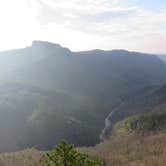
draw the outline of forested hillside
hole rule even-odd
[[[111,134],[113,124],[129,116],[142,113],[151,112],[156,112],[165,111],[166,103],[166,84],[159,86],[152,86],[146,87],[129,95],[130,96],[126,96],[118,106],[113,109],[106,119],[108,124],[107,123],[102,133],[102,137],[103,139],[110,136]]]
[[[100,156],[103,160],[106,166],[110,166],[114,165],[119,166],[156,166],[156,165],[161,166],[165,165],[166,159],[166,111],[158,113],[148,113],[129,117],[124,120],[118,123],[117,122],[113,128],[113,132],[111,137],[107,140],[93,148],[83,148],[82,150],[86,151],[93,156]]]
[[[60,45],[47,42],[34,41],[31,46],[21,49],[8,51],[0,53],[0,64],[1,68],[0,73],[0,127],[1,136],[0,134],[0,151],[12,151],[22,149],[29,147],[35,147],[39,149],[49,149],[53,148],[55,144],[64,138],[75,144],[80,146],[85,145],[94,145],[100,141],[99,136],[104,126],[104,120],[108,115],[126,96],[147,86],[164,83],[166,79],[166,64],[155,55],[132,52],[124,50],[114,50],[110,51],[98,50],[79,52],[73,52],[66,48],[61,47]],[[121,119],[121,115],[115,117],[114,120]]]
[[[147,113],[129,117],[122,121],[116,124],[113,128],[113,133],[111,137],[103,142],[99,144],[94,147],[83,147],[75,149],[79,152],[89,154],[90,159],[94,159],[98,158],[104,166],[110,166],[114,165],[119,166],[151,166],[164,166],[166,161],[166,112],[160,112],[158,113]],[[35,149],[29,149],[13,153],[0,153],[0,166],[29,166],[30,164],[33,166],[40,166],[46,153],[48,152],[43,151],[39,151]],[[51,150],[50,153],[54,153]]]

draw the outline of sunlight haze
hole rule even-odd
[[[162,0],[157,1],[155,0],[84,0],[73,0],[69,1],[65,0],[6,0],[0,2],[0,27],[1,25],[0,34],[0,50],[4,50],[24,47],[30,45],[33,40],[44,40],[60,44],[74,51],[82,50],[86,50],[98,48],[103,49],[125,49],[137,51],[156,53],[165,53],[166,49],[165,45],[166,41],[166,2]]]

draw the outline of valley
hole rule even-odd
[[[0,52],[0,62],[3,66],[3,70],[0,70],[0,143],[0,161],[2,166],[8,166],[15,162],[19,165],[28,165],[25,163],[32,163],[32,165],[40,165],[40,161],[42,154],[46,151],[51,150],[63,139],[64,139],[77,146],[83,151],[85,150],[90,156],[99,155],[108,165],[113,165],[116,161],[118,166],[128,164],[131,157],[133,162],[138,164],[134,158],[141,157],[139,161],[145,165],[145,159],[134,146],[137,143],[142,149],[145,143],[148,149],[154,141],[162,140],[163,148],[166,146],[164,141],[165,133],[154,133],[149,135],[147,131],[145,133],[146,136],[134,134],[131,137],[130,132],[125,131],[127,137],[121,136],[122,133],[116,127],[119,122],[131,116],[147,113],[152,113],[165,112],[166,100],[166,90],[165,86],[166,76],[166,64],[156,55],[133,52],[122,50],[110,50],[112,51],[97,50],[74,52],[57,44],[39,41],[34,41],[31,46],[21,49],[4,52]],[[108,153],[106,146],[110,146],[110,149],[118,148],[115,152],[110,150],[107,159],[105,153]],[[145,156],[150,154],[149,150],[145,149]],[[164,163],[164,157],[160,160]],[[162,118],[166,119],[164,113]],[[140,141],[144,141],[142,146]],[[134,154],[129,154],[132,150]],[[124,131],[124,125],[121,130]],[[151,152],[155,154],[160,152]],[[128,160],[124,161],[125,157]],[[158,144],[153,146],[159,146]]]

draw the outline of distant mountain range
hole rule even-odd
[[[104,120],[111,111],[130,96],[132,100],[138,100],[130,94],[135,94],[145,87],[150,87],[154,85],[158,87],[166,81],[166,64],[159,58],[155,55],[128,51],[124,50],[113,50],[111,51],[97,50],[78,52],[73,52],[68,49],[52,43],[39,41],[34,41],[31,46],[21,49],[8,51],[0,53],[0,117],[0,133],[5,133],[0,136],[0,151],[7,151],[21,149],[28,147],[36,147],[42,149],[51,149],[60,139],[64,138],[77,145],[93,145],[99,142],[99,136],[104,126]],[[122,119],[117,115],[114,120],[116,121]],[[141,110],[133,109],[136,112],[143,112],[140,106]],[[142,94],[146,93],[146,90],[143,90]],[[153,107],[153,102],[150,107]],[[126,115],[131,114],[126,112]]]

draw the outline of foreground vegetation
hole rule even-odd
[[[52,166],[51,164],[56,165],[57,163],[64,166],[64,162],[67,163],[67,166],[111,166],[164,166],[166,162],[166,131],[165,133],[166,125],[166,113],[149,113],[147,114],[139,115],[128,118],[116,124],[113,129],[113,133],[110,139],[103,142],[94,147],[85,148],[79,148],[75,149],[74,146],[67,143],[63,141],[57,146],[55,150],[48,152],[41,152],[34,149],[31,149],[24,151],[12,153],[4,153],[0,155],[0,166],[41,166],[43,165]]]
[[[101,161],[98,159],[94,160],[90,159],[88,155],[86,153],[78,152],[74,147],[74,145],[70,144],[65,141],[61,141],[53,151],[46,153],[45,157],[44,155],[43,158],[43,162],[41,159],[41,165],[44,166],[102,166]]]
[[[92,158],[98,156],[100,156],[101,159],[105,165],[103,166],[163,166],[166,162],[166,135],[164,134],[155,134],[157,135],[141,136],[133,136],[129,138],[129,137],[124,139],[119,137],[118,139],[114,137],[107,141],[96,146],[97,147],[87,148],[82,148],[78,149],[82,152],[85,152],[89,154]],[[34,149],[30,149],[24,151],[12,153],[1,154],[0,157],[0,165],[3,166],[41,166],[41,162],[40,161],[42,158],[43,154],[45,154],[44,152],[40,152]]]
[[[82,150],[87,152],[92,155],[99,156],[101,157],[104,162],[106,166],[164,166],[166,162],[166,135],[160,134],[156,135],[142,136],[133,136],[125,138],[119,137],[114,137],[110,140],[105,142],[98,145],[94,148],[83,148]]]
[[[94,148],[84,148],[85,151],[89,151],[89,154],[92,154],[96,156],[100,156],[104,162],[106,166],[160,166],[164,166],[166,162],[166,112],[161,112],[159,113],[149,113],[140,115],[136,115],[128,118],[118,123],[114,126],[112,135],[110,139],[98,145]]]
[[[73,144],[70,144],[65,141],[61,141],[56,147],[55,149],[49,152],[40,152],[34,149],[29,149],[25,151],[23,151],[12,153],[5,153],[0,155],[0,165],[3,166],[102,166],[102,162],[98,157],[92,158],[91,156],[84,152],[84,153],[75,148]]]

